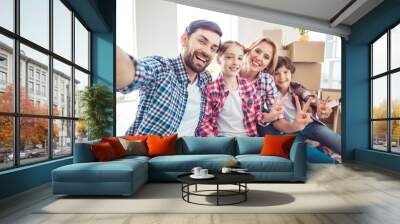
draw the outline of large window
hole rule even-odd
[[[79,92],[90,84],[90,31],[65,1],[61,0],[0,0],[0,29],[0,170],[14,168],[20,166],[72,155],[74,142],[87,139],[85,125],[77,127],[79,118],[79,106],[73,106],[79,104]],[[79,135],[79,139],[73,137]]]
[[[371,143],[372,149],[377,150],[395,153],[400,153],[400,92],[398,89],[400,85],[400,23],[398,25],[390,29],[376,40],[370,45],[371,59],[371,75],[370,79],[371,85]]]

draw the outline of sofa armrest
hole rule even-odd
[[[100,142],[92,141],[91,142],[77,143],[75,143],[74,148],[73,159],[73,163],[78,163],[95,162],[96,160],[91,150],[91,145]]]
[[[293,177],[294,181],[304,181],[306,180],[307,162],[307,157],[306,144],[304,144],[302,139],[300,138],[296,138],[296,139],[292,145],[290,152],[290,159],[293,163]]]

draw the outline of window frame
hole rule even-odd
[[[53,64],[53,58],[71,67],[71,81],[72,86],[70,90],[72,94],[71,104],[74,105],[75,101],[75,90],[74,86],[75,78],[75,69],[76,69],[88,75],[89,81],[88,86],[92,85],[91,53],[92,43],[91,44],[92,31],[80,16],[72,8],[65,0],[59,0],[71,13],[70,24],[71,22],[71,59],[68,59],[54,52],[53,25],[54,21],[53,14],[53,0],[48,0],[49,8],[49,45],[48,49],[27,39],[20,35],[20,0],[13,0],[14,19],[14,30],[12,31],[0,26],[0,35],[12,39],[13,43],[13,64],[11,69],[14,80],[14,108],[13,112],[0,112],[0,116],[8,117],[12,117],[13,121],[13,166],[0,168],[0,172],[26,166],[64,158],[73,156],[75,139],[75,123],[80,119],[75,114],[75,108],[72,106],[70,115],[62,116],[53,115]],[[46,115],[21,113],[20,108],[20,68],[21,61],[20,52],[20,45],[22,44],[48,56],[48,81],[45,88],[45,93],[48,97],[48,111]],[[48,154],[41,161],[21,164],[20,151],[20,118],[46,118],[48,123],[47,148]],[[58,120],[71,121],[71,153],[67,155],[57,156],[53,155],[55,147],[53,147],[53,124]],[[88,70],[75,63],[75,18],[79,21],[88,32]],[[39,73],[39,80],[36,80],[36,69],[33,70],[33,79],[30,78],[29,68],[29,64],[27,64],[26,82],[31,81],[35,84],[42,83],[41,75],[43,71]],[[34,87],[34,92],[37,90]],[[42,97],[42,94],[37,95]]]
[[[398,155],[400,152],[396,152],[392,151],[392,125],[391,125],[393,121],[400,121],[400,117],[393,117],[392,114],[391,82],[392,76],[399,72],[400,72],[400,66],[391,70],[391,30],[396,27],[400,25],[400,21],[398,21],[393,24],[383,32],[380,34],[368,44],[369,50],[369,100],[369,145],[369,149],[375,151],[384,152]],[[386,109],[387,111],[386,118],[373,118],[373,81],[382,77],[386,77],[387,94],[386,92],[387,102]],[[382,36],[387,35],[387,60],[386,71],[375,75],[373,73],[373,44],[377,42]],[[374,148],[373,123],[377,121],[386,121],[387,130],[386,133],[387,136],[386,141],[386,151],[381,150]]]

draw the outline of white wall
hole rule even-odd
[[[176,4],[160,0],[136,0],[136,29],[137,51],[138,57],[141,58],[145,56],[158,55],[166,57],[176,57],[178,53],[177,30],[177,8]]]
[[[247,47],[254,41],[262,36],[264,30],[269,30],[282,29],[283,33],[282,41],[284,46],[296,40],[297,40],[298,34],[297,30],[295,28],[274,24],[256,20],[240,17],[238,19],[238,23],[239,41]]]

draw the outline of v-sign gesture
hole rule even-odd
[[[312,120],[310,114],[307,112],[310,106],[311,102],[311,98],[308,98],[308,99],[302,108],[297,95],[294,95],[295,99],[296,113],[295,123],[297,127],[301,130],[305,128],[305,126],[311,122],[312,122]]]

